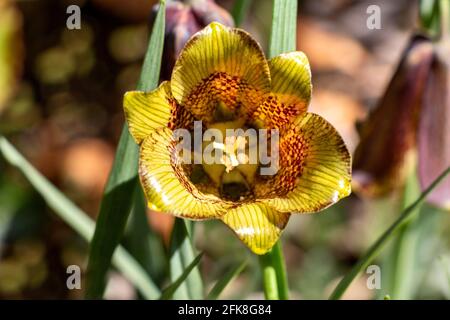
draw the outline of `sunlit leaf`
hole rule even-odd
[[[297,9],[298,1],[296,0],[273,0],[273,7],[272,26],[269,47],[269,59],[283,53],[290,52],[296,50]]]

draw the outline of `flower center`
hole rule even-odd
[[[229,173],[240,164],[247,163],[250,158],[244,153],[239,153],[240,150],[244,150],[247,142],[244,136],[226,136],[225,139],[225,143],[217,142],[213,142],[213,146],[214,150],[221,150],[223,153],[220,159],[221,163],[225,166],[225,172]]]
[[[203,157],[202,168],[205,173],[218,189],[221,197],[234,201],[243,200],[252,194],[252,187],[259,164],[258,156],[256,131],[245,127],[243,121],[239,120],[231,121],[217,122],[209,126],[204,135],[204,139],[202,147],[203,151]]]

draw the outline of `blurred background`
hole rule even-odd
[[[149,36],[152,6],[157,1],[143,0],[68,0],[0,0],[0,133],[8,138],[32,164],[91,217],[95,219],[123,122],[122,99],[124,92],[135,88]],[[306,53],[311,63],[314,89],[310,110],[322,115],[336,127],[353,153],[359,141],[358,126],[376,106],[396,69],[403,52],[418,26],[418,2],[407,0],[390,1],[386,0],[299,0],[298,49]],[[68,290],[66,286],[66,266],[76,264],[85,270],[88,244],[54,213],[18,170],[10,166],[0,156],[0,299],[81,299],[84,290]],[[292,298],[305,299],[325,299],[339,279],[368,247],[396,218],[401,210],[401,192],[394,192],[382,198],[368,199],[353,195],[319,214],[292,217],[282,237]],[[409,298],[450,299],[450,220],[447,213],[425,204],[418,219],[422,227],[413,235],[415,258],[410,260],[414,281],[409,291]],[[263,298],[258,261],[223,224],[214,221],[196,223],[195,247],[205,252],[200,269],[207,288],[230,267],[248,258],[248,266],[227,288],[222,297],[240,299]],[[170,216],[148,211],[148,224],[153,232],[148,240],[151,251],[150,273],[158,284],[168,283],[167,248],[173,221]],[[271,0],[253,1],[241,25],[266,48],[270,31]],[[106,299],[136,299],[140,296],[130,283],[118,272],[111,270]],[[363,274],[347,291],[345,298],[354,299],[381,298],[390,293],[387,285],[378,290],[369,290],[366,285],[367,274]],[[373,3],[381,8],[381,30],[371,30],[366,27],[367,7]],[[70,30],[66,27],[67,7],[74,4],[81,7],[81,30]],[[132,251],[140,242],[127,232],[122,243]],[[391,245],[376,262],[382,269],[393,249]],[[217,0],[217,4],[231,12],[234,0]],[[170,53],[166,49],[163,70],[169,69]]]

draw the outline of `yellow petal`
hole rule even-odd
[[[279,128],[289,123],[300,114],[306,112],[311,96],[312,87],[311,80],[311,73],[308,59],[304,53],[296,51],[277,56],[269,60],[269,65],[272,83],[271,93],[257,109],[251,117],[257,127],[266,128]]]
[[[184,173],[181,163],[176,151],[176,141],[174,140],[172,131],[167,128],[160,128],[152,133],[143,142],[140,149],[139,172],[141,183],[144,189],[150,208],[160,211],[172,213],[177,216],[194,219],[204,219],[221,217],[232,204],[222,200],[216,196],[200,192]]]
[[[224,223],[228,225],[245,244],[255,253],[261,255],[269,251],[279,238],[290,217],[290,213],[282,213],[268,207],[260,203],[253,203],[249,204],[246,204],[231,210],[221,218]]]
[[[312,85],[311,80],[311,74],[309,62],[306,56],[303,52],[297,51],[279,55],[269,60],[269,65],[272,82],[271,92],[277,95],[277,96],[281,102],[287,105],[297,105],[298,108],[305,110],[311,98]]]
[[[336,202],[340,199],[349,195],[351,191],[351,157],[341,137],[331,124],[317,114],[305,113],[294,120],[292,127],[281,133],[280,144],[279,163],[280,169],[274,176],[266,181],[255,186],[255,192],[258,198],[265,198],[261,201],[279,211],[305,213],[316,212]]]
[[[188,127],[192,125],[193,121],[192,115],[186,110],[178,105],[172,95],[170,89],[170,83],[165,80],[158,88],[151,92],[133,91],[127,92],[124,97],[124,107],[125,115],[129,128],[131,134],[137,143],[139,144],[154,130],[161,127],[168,127],[173,129],[180,127]]]
[[[228,28],[214,21],[191,38],[181,53],[175,65],[172,75],[171,82],[172,92],[176,100],[187,108],[198,118],[207,124],[212,123],[217,106],[231,114],[236,114],[256,107],[262,102],[264,94],[270,91],[270,74],[268,65],[263,52],[258,43],[246,32],[240,29]]]

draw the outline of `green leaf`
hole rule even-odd
[[[282,53],[294,51],[296,50],[297,9],[297,0],[273,0],[273,7],[272,26],[269,45],[269,59]]]
[[[158,84],[161,65],[164,42],[165,26],[165,0],[160,0],[160,5],[153,27],[152,32],[146,54],[138,83],[137,90],[150,91],[156,88]]]
[[[144,298],[149,300],[154,299],[160,294],[160,291],[156,285],[149,276],[148,274],[136,260],[135,260],[121,245],[117,246],[112,258],[112,262],[124,275],[137,288]]]
[[[251,4],[251,0],[235,0],[231,13],[235,23],[235,27],[239,27],[247,14],[249,9],[250,9]]]
[[[417,274],[416,269],[420,244],[418,240],[421,232],[421,228],[425,228],[428,225],[421,223],[418,214],[413,213],[410,220],[405,223],[399,230],[393,241],[393,245],[386,258],[385,267],[383,270],[383,291],[389,292],[392,299],[396,299],[406,300],[411,299],[413,294],[414,284],[417,280]],[[420,194],[420,187],[415,172],[408,177],[405,184],[402,205],[402,209],[407,208]],[[419,211],[421,206],[417,206],[415,210]]]
[[[170,263],[171,281],[174,282],[183,274],[188,265],[194,258],[194,250],[189,235],[188,226],[185,220],[177,218],[175,221],[172,234],[170,249]],[[174,299],[180,300],[183,299],[203,299],[203,283],[198,268],[195,268],[189,275],[184,283],[182,283],[174,293]]]
[[[445,273],[447,280],[447,299],[450,299],[450,260],[448,257],[442,256],[441,255],[440,260]]]
[[[243,271],[247,264],[247,262],[245,261],[231,269],[219,280],[216,283],[209,293],[208,292],[207,299],[210,300],[217,300],[220,295],[229,283]]]
[[[97,299],[102,297],[106,286],[106,274],[109,268],[112,255],[122,236],[132,206],[133,194],[139,186],[137,177],[138,155],[138,147],[133,140],[128,131],[127,125],[125,124],[121,135],[114,162],[105,190],[101,205],[96,228],[93,239],[91,243],[87,273],[87,279],[86,298]],[[153,28],[144,62],[139,83],[138,89],[147,91],[157,87],[159,76],[164,39],[165,19],[165,1],[161,1],[159,10]]]
[[[95,225],[90,217],[76,206],[60,191],[54,186],[27,161],[4,137],[0,136],[0,152],[9,163],[19,169],[29,181],[34,188],[40,193],[50,208],[54,210],[60,217],[88,242],[92,239]],[[118,246],[113,258],[113,262],[118,269],[133,283],[146,298],[155,298],[159,295],[159,291],[143,269],[123,247]]]
[[[200,262],[201,258],[203,255],[203,253],[199,253],[193,261],[187,266],[179,277],[170,285],[165,289],[163,291],[161,295],[160,300],[166,300],[171,299],[174,294],[177,290],[186,280],[192,271],[197,267]]]
[[[125,240],[124,242],[128,250],[148,273],[155,283],[160,284],[168,274],[168,262],[167,255],[162,238],[156,233],[151,230],[147,216],[147,210],[146,201],[142,189],[139,189],[135,194],[134,206],[126,229]]]
[[[63,194],[57,189],[41,174],[31,165],[7,139],[0,135],[0,151],[7,162],[16,167],[22,172],[32,185],[42,196],[49,206],[51,208],[66,222],[72,227],[85,239],[89,241],[92,235],[94,224],[87,214],[83,212],[77,207]]]
[[[428,194],[444,180],[450,172],[450,167],[448,167],[420,196],[417,200],[402,212],[400,216],[381,236],[367,251],[344,277],[338,284],[332,293],[329,299],[334,300],[340,299],[348,287],[359,273],[367,267],[380,252],[386,243],[401,229],[404,224],[408,222],[411,217],[417,212],[416,209],[424,201]]]
[[[138,181],[135,172],[137,172],[137,160],[138,150],[136,145],[132,139],[128,136],[127,128],[125,125],[122,134],[116,154],[113,168],[108,181],[102,201],[95,231],[90,247],[87,272],[86,291],[86,298],[91,299],[97,299],[102,298],[106,285],[106,274],[110,266],[111,259],[114,251],[121,239],[129,214],[132,204],[133,194],[138,185]]]
[[[432,36],[438,35],[440,24],[439,26],[440,15],[439,4],[438,0],[420,0],[419,5],[419,15],[420,19],[421,27],[426,31]]]

